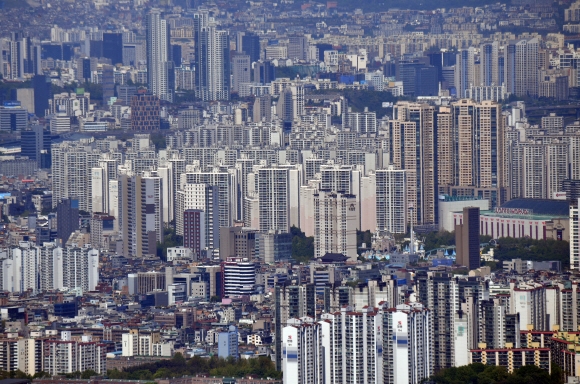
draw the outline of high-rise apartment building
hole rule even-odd
[[[196,86],[196,96],[204,101],[217,100],[229,100],[230,94],[230,71],[229,36],[227,31],[219,29],[213,18],[210,18],[207,11],[202,11],[194,15],[195,46]]]
[[[163,241],[162,203],[163,199],[161,186],[162,182],[160,177],[147,173],[142,176],[135,176],[132,172],[127,170],[119,175],[119,227],[123,245],[123,254],[127,256],[140,257],[147,255],[156,254],[156,244]]]
[[[436,222],[436,203],[437,169],[435,141],[435,111],[433,107],[426,104],[403,102],[398,102],[394,108],[394,118],[389,125],[392,154],[391,152],[391,162],[395,167],[406,171],[407,185],[407,208],[413,208],[410,214],[409,220],[413,220],[413,224],[432,224]]]
[[[407,188],[406,171],[390,167],[387,169],[382,169],[375,171],[375,177],[376,189],[375,200],[376,230],[393,234],[398,233],[406,233],[407,229],[407,218],[408,214],[407,209]],[[361,195],[363,192],[363,182],[361,179]],[[363,209],[363,201],[361,198],[361,212]],[[365,219],[361,216],[361,222]]]
[[[498,86],[502,85],[499,75],[499,42],[495,41],[494,42],[482,44],[480,48],[480,73],[481,84],[474,84],[474,86],[480,86],[478,85],[489,86],[495,85]]]
[[[325,370],[326,382],[335,383],[383,383],[383,334],[384,330],[382,310],[370,307],[366,307],[359,311],[355,312],[352,307],[344,307],[340,312],[324,314],[321,315],[322,332],[324,336],[322,344],[324,348],[325,358]]]
[[[330,382],[324,379],[324,352],[322,331],[323,327],[320,323],[315,323],[313,318],[305,317],[301,319],[293,319],[288,322],[288,326],[284,327],[282,331],[282,353],[284,357],[283,362],[282,371],[285,372],[284,379],[284,384],[307,384],[307,383],[320,384]]]
[[[161,100],[173,102],[175,87],[175,71],[170,48],[170,37],[169,24],[166,20],[162,18],[161,11],[157,9],[152,9],[146,16],[147,67],[148,87],[150,92]]]
[[[460,51],[457,55],[455,70],[455,85],[458,99],[466,97],[467,91],[472,85],[477,85],[475,82],[475,48],[471,47],[467,49]]]
[[[358,212],[359,208],[356,197],[348,194],[340,194],[327,190],[321,190],[314,195],[314,224],[315,228],[314,237],[314,255],[316,258],[321,257],[328,253],[337,253],[345,255],[351,260],[356,260],[357,254],[357,246],[356,237]]]
[[[476,196],[489,199],[493,209],[507,200],[507,180],[504,121],[501,112],[500,105],[492,101],[485,101],[478,103],[467,99],[463,99],[452,104],[451,108],[441,108],[437,117],[438,126],[437,149],[438,187],[439,193],[463,196]]]
[[[299,226],[299,207],[298,203],[300,182],[300,170],[294,167],[281,167],[263,168],[259,169],[257,183],[258,187],[259,207],[259,230],[265,232],[272,230],[283,232],[289,232],[292,225]]]
[[[433,374],[433,343],[431,331],[432,313],[423,304],[417,303],[401,304],[383,313],[383,352],[384,360],[383,364],[384,383],[393,384],[418,384],[427,379]]]
[[[538,96],[539,79],[538,78],[538,70],[540,66],[539,59],[539,38],[532,38],[530,39],[523,39],[514,41],[510,41],[506,48],[507,52],[506,58],[507,62],[506,76],[507,92],[520,96],[529,96],[533,97]]]

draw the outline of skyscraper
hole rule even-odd
[[[476,196],[480,195],[490,200],[492,208],[504,202],[507,198],[504,139],[504,124],[500,105],[491,101],[485,101],[478,103],[464,99],[452,104],[451,110],[446,108],[441,110],[437,118],[439,123],[438,148],[438,166],[446,170],[440,173],[439,188],[441,193]],[[452,184],[451,190],[445,184],[451,180]]]
[[[242,38],[242,51],[246,54],[250,56],[250,62],[252,63],[257,62],[260,58],[260,40],[258,35],[252,34],[245,34]]]
[[[79,201],[71,198],[60,201],[57,207],[57,237],[66,243],[72,233],[79,228]]]
[[[169,25],[165,19],[162,19],[160,10],[154,9],[146,16],[147,44],[147,67],[148,85],[149,91],[161,99],[169,102],[173,102],[175,87],[175,82],[174,65],[171,57]]]
[[[111,60],[111,64],[114,65],[121,63],[123,63],[123,33],[103,33],[103,43],[102,56]]]
[[[344,194],[339,194],[326,190],[320,190],[314,197],[314,215],[315,227],[314,246],[315,257],[321,257],[328,253],[341,253],[353,260],[357,258],[356,238],[358,211],[357,199],[354,195]]]
[[[407,227],[407,188],[406,171],[394,169],[394,166],[390,168],[376,171],[375,175],[376,185],[376,226],[379,231],[384,231],[392,234],[397,233],[406,233]]]
[[[241,83],[249,83],[251,80],[251,61],[249,55],[241,54],[237,54],[232,57],[232,71],[233,75],[232,82],[232,92],[238,92]]]
[[[480,49],[480,56],[481,85],[485,86],[498,85],[502,85],[500,81],[498,63],[499,65],[499,42],[493,41],[495,42],[483,44]],[[480,84],[474,84],[475,86],[479,86]]]
[[[472,47],[462,51],[457,54],[455,70],[455,85],[458,99],[466,97],[466,93],[470,86],[475,85],[475,49]]]
[[[213,19],[209,17],[207,11],[203,11],[194,15],[194,24],[195,40],[196,96],[204,101],[221,100],[229,100],[230,96],[230,70],[229,37],[228,32],[223,30],[218,30],[218,27]]]
[[[42,75],[35,75],[32,79],[32,86],[34,89],[34,113],[39,117],[44,117],[45,113],[48,108],[48,99],[52,98],[51,91],[51,85],[50,81],[46,76]]]
[[[510,42],[507,47],[507,65],[506,74],[507,92],[515,94],[517,96],[529,96],[533,97],[538,96],[538,87],[539,81],[538,77],[539,61],[539,41],[537,37],[530,39],[523,39]]]
[[[437,180],[435,144],[435,133],[434,108],[426,104],[399,102],[394,108],[394,119],[390,123],[390,135],[392,148],[391,161],[396,168],[406,170],[407,186],[407,208],[413,208],[412,219],[414,224],[432,224],[436,222],[436,212],[435,201]]]
[[[465,207],[463,210],[463,223],[459,225],[456,225],[455,233],[457,248],[457,264],[467,266],[469,270],[472,270],[480,267],[480,243],[479,239],[480,227],[480,216],[478,207]]]

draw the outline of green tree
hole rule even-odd
[[[292,241],[292,257],[296,260],[300,262],[307,262],[314,257],[314,237],[306,237],[304,233],[298,228],[293,225],[291,229]]]
[[[98,376],[98,373],[93,370],[87,370],[81,373],[81,379],[89,379],[93,376]]]

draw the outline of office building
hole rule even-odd
[[[249,83],[251,80],[251,63],[249,55],[239,54],[235,54],[232,58],[232,82],[231,91],[235,93],[239,92],[241,83]]]
[[[303,61],[307,60],[308,48],[308,38],[304,36],[297,35],[289,36],[288,51],[288,58],[294,60]]]
[[[27,157],[31,160],[35,160],[40,168],[50,168],[51,137],[49,131],[44,129],[42,125],[33,125],[27,130],[21,132],[21,155]]]
[[[256,233],[256,247],[255,254],[263,263],[275,263],[280,261],[291,260],[292,256],[292,235],[289,233],[280,233],[275,231],[271,231],[266,233]]]
[[[254,64],[254,82],[258,83],[263,85],[271,83],[276,78],[275,73],[275,66],[269,61],[259,61]]]
[[[22,107],[20,102],[16,101],[5,101],[0,109],[0,131],[7,132],[20,132],[25,130],[27,126],[28,118],[28,111]]]
[[[497,86],[502,85],[499,74],[499,42],[495,41],[494,42],[482,44],[480,48],[480,72],[481,85],[486,86],[498,85]],[[479,86],[480,84],[473,84]]]
[[[111,60],[111,65],[122,64],[123,62],[123,33],[118,33],[104,32],[103,35],[103,48],[102,57],[106,58]]]
[[[358,211],[359,207],[355,196],[346,194],[339,194],[326,190],[321,190],[314,195],[314,223],[315,227],[314,238],[314,255],[316,259],[330,253],[337,253],[349,257],[350,260],[356,260],[357,256],[356,241]]]
[[[188,209],[183,212],[183,246],[192,250],[193,252],[193,259],[198,260],[202,258],[202,250],[204,250],[206,246],[206,236],[205,213],[203,210],[195,209]]]
[[[147,54],[147,76],[149,92],[160,99],[169,102],[174,102],[175,81],[174,64],[172,60],[170,48],[170,37],[169,24],[166,20],[162,18],[160,10],[154,8],[146,15],[146,32]]]
[[[241,51],[250,56],[250,63],[259,62],[261,54],[260,41],[260,37],[254,34],[246,33],[241,37]]]
[[[220,227],[220,259],[225,260],[229,258],[242,258],[252,260],[255,256],[255,251],[256,231],[252,229],[236,225],[232,227]]]
[[[236,296],[251,295],[255,292],[256,278],[256,264],[246,259],[238,258],[228,258],[226,261],[222,262],[223,284],[223,294],[231,296]]]
[[[131,103],[131,130],[138,131],[147,131],[160,129],[160,100],[156,95],[147,93],[140,92],[132,96]]]
[[[66,243],[73,232],[79,229],[79,200],[68,198],[60,201],[56,207],[57,209],[57,237]]]
[[[196,49],[195,56],[196,78],[196,96],[204,101],[223,100],[229,100],[230,94],[230,73],[229,36],[227,31],[218,29],[218,26],[205,10],[194,15],[195,45]]]
[[[480,231],[480,216],[478,207],[465,207],[463,210],[463,222],[455,227],[455,231],[457,250],[457,264],[465,266],[470,270],[479,268],[481,264],[480,257],[479,235]]]
[[[225,359],[232,358],[237,360],[239,358],[238,345],[238,338],[239,334],[236,326],[231,325],[233,326],[229,326],[227,331],[219,332],[218,337],[218,357]]]

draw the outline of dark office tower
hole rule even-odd
[[[396,73],[396,79],[403,82],[403,86],[404,92],[406,96],[416,96],[416,73],[418,68],[427,67],[429,62],[429,58],[425,57],[419,58],[413,58],[400,60],[397,62]]]
[[[467,266],[469,270],[472,270],[480,267],[480,243],[479,239],[480,227],[480,212],[478,207],[465,207],[463,210],[463,220],[462,224],[456,226],[455,232],[457,255],[457,264]]]
[[[147,65],[148,87],[150,92],[162,100],[173,102],[175,88],[174,75],[174,66],[171,60],[170,37],[169,23],[162,18],[160,10],[154,9],[146,15],[146,35],[147,57]]]
[[[55,60],[62,60],[63,54],[63,48],[61,44],[42,44],[41,47],[41,59],[47,59],[51,58]]]
[[[79,229],[79,204],[77,199],[63,199],[57,206],[57,238],[62,240],[63,243],[66,243],[73,232]]]
[[[158,97],[149,93],[140,93],[133,95],[131,103],[131,130],[143,131],[156,130],[160,129],[160,102]]]
[[[76,79],[81,82],[91,82],[92,72],[91,63],[91,59],[87,57],[85,58],[79,58],[77,61],[77,66]]]
[[[183,212],[183,225],[184,229],[183,234],[183,246],[186,248],[192,249],[194,253],[194,260],[199,260],[201,257],[202,251],[205,247],[206,232],[205,217],[205,213],[203,210],[189,209]]]
[[[254,82],[257,82],[261,84],[267,84],[274,80],[275,80],[275,66],[269,61],[260,61],[254,64]]]
[[[103,65],[102,75],[103,95],[103,104],[106,106],[112,96],[113,98],[115,94],[115,85],[114,70],[112,65]]]
[[[230,63],[229,36],[227,31],[223,30],[219,30],[217,25],[209,16],[207,11],[203,11],[194,15],[195,47],[195,62],[196,78],[195,85],[197,97],[204,101],[229,100],[230,96]]]
[[[44,75],[35,75],[32,80],[34,91],[34,106],[36,115],[41,118],[45,117],[45,112],[49,107],[49,100],[51,97],[51,84],[49,79]]]
[[[68,61],[72,60],[75,55],[75,43],[63,43],[62,46],[62,59],[66,61]],[[77,47],[79,46],[78,42],[77,44],[76,42]]]
[[[256,62],[260,60],[260,40],[258,35],[251,34],[246,35],[242,36],[242,49],[246,54],[250,56],[250,62],[252,63]]]
[[[319,43],[321,44],[316,44],[316,46],[318,50],[318,60],[320,61],[324,61],[324,52],[327,51],[333,50],[333,46],[331,44]]]
[[[182,46],[178,44],[171,45],[171,47],[172,59],[176,67],[181,67],[182,63]]]
[[[566,179],[562,181],[562,191],[566,192],[566,197],[568,201],[576,203],[580,197],[580,180],[570,179]]]
[[[28,130],[21,132],[21,155],[27,157],[32,160],[36,160],[39,166],[42,166],[41,162],[42,154],[44,153],[49,154],[51,147],[51,138],[49,130],[44,130],[41,125],[34,125]]]
[[[100,58],[103,57],[103,41],[101,40],[90,40],[90,57]]]
[[[438,96],[439,92],[439,82],[438,69],[433,66],[427,66],[429,67],[416,68],[415,72],[416,76],[415,83],[415,96]]]
[[[112,64],[115,65],[123,62],[123,58],[122,54],[123,48],[123,33],[103,33],[102,50],[102,57],[110,59]]]

